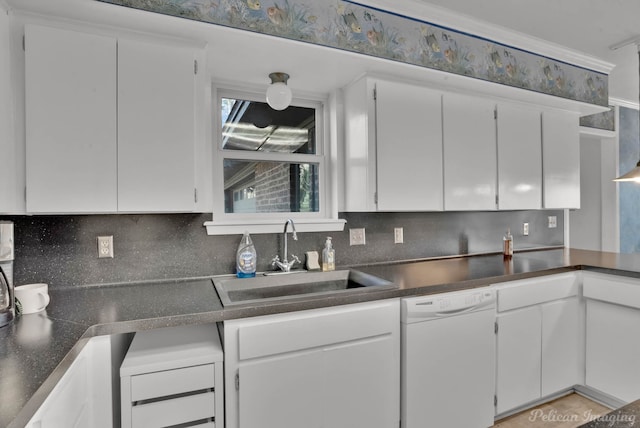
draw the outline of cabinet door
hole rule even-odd
[[[194,182],[195,79],[194,70],[195,51],[190,48],[155,44],[121,39],[118,43],[118,210],[124,212],[139,211],[192,211],[194,207]]]
[[[586,315],[586,385],[627,402],[635,401],[640,395],[640,371],[637,366],[640,359],[640,310],[623,306],[592,300],[587,300]]]
[[[378,81],[376,85],[376,135],[377,157],[377,209],[381,211],[437,211],[443,209],[442,112],[442,94],[425,88],[392,82]]]
[[[444,208],[449,211],[468,210],[496,210],[497,165],[496,140],[495,103],[486,100],[457,94],[445,94],[443,98],[444,184]]]
[[[579,118],[577,113],[556,110],[543,112],[543,205],[545,209],[580,208],[580,158],[579,135]]]
[[[111,356],[110,336],[103,336],[91,339],[73,362],[26,426],[30,428],[58,428],[62,427],[77,428],[89,427],[102,428],[113,427],[112,421]]]
[[[543,397],[574,386],[583,384],[584,362],[583,321],[579,298],[568,299],[542,305],[542,380],[541,391]]]
[[[497,127],[498,167],[498,203],[499,209],[509,210],[526,209],[540,209],[542,205],[542,150],[541,127],[541,111],[510,104],[500,103],[498,107]]]
[[[523,309],[506,312],[498,315],[497,356],[497,404],[496,413],[500,414],[541,397],[541,311],[539,305]]]
[[[301,427],[318,428],[323,427],[323,406],[324,386],[323,351],[317,350],[296,355],[289,354],[278,358],[257,360],[253,363],[240,366],[239,371],[240,382],[238,408],[238,427],[243,428],[297,428]]]
[[[115,212],[117,208],[116,100],[116,40],[112,38],[46,27],[25,25],[26,119],[26,159],[27,211],[33,213]]]
[[[386,335],[325,348],[323,352],[323,391],[324,395],[322,411],[323,427],[342,428],[362,427],[385,428],[397,426],[399,419],[398,409],[399,405],[399,389],[395,386],[398,384],[399,368],[397,361],[397,352],[399,345],[397,337]],[[310,426],[308,422],[300,426]]]

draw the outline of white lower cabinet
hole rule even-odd
[[[355,427],[382,428],[397,427],[399,422],[400,335],[399,300],[374,302],[228,321],[224,323],[226,428],[326,428]]]
[[[496,414],[500,415],[540,399],[584,383],[583,373],[584,369],[583,314],[579,292],[579,280],[576,274],[568,273],[501,284],[498,288]]]
[[[640,398],[640,370],[638,366],[640,359],[640,280],[615,276],[585,273],[584,284],[584,295],[587,300],[586,309],[586,386],[625,402],[630,402]]]
[[[111,352],[110,336],[94,337],[88,342],[26,426],[28,428],[82,428],[86,427],[101,428],[109,428],[113,426],[112,421]]]

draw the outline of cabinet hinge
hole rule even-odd
[[[498,400],[497,395],[494,395],[494,406],[497,407]]]
[[[236,391],[239,391],[240,384],[239,379],[239,373],[236,373],[235,378],[235,385]]]
[[[374,192],[374,203],[377,204],[378,202],[378,193],[376,192]]]
[[[24,192],[24,200],[26,203],[27,199],[27,188],[25,185]]]
[[[196,60],[194,60],[194,74],[196,74],[197,76],[198,70],[198,61]]]
[[[373,99],[376,100],[377,100],[377,88],[374,88],[373,91]]]
[[[499,203],[499,195],[497,194],[496,193],[495,200],[496,207],[498,207]]]
[[[24,34],[22,37],[22,45],[23,51],[26,51],[26,38]]]
[[[198,201],[197,188],[194,188],[194,202],[197,203]]]
[[[499,329],[497,320],[494,324],[494,333],[497,334],[498,334],[498,329]]]
[[[498,113],[497,109],[494,109],[494,118],[496,121],[498,117]]]

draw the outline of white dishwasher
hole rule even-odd
[[[496,295],[493,289],[473,290],[402,299],[401,336],[402,343],[401,404],[402,428],[485,428],[494,424],[495,367],[496,340],[495,335],[495,313]]]

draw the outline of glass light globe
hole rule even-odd
[[[266,93],[266,99],[269,106],[275,110],[283,110],[287,108],[290,104],[292,100],[292,91],[285,83],[281,82],[276,82],[269,86]]]

